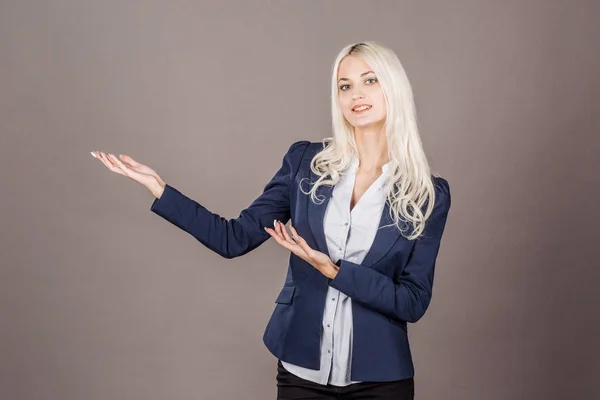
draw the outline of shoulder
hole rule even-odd
[[[291,151],[301,149],[304,151],[308,150],[310,152],[315,154],[320,151],[321,151],[325,148],[325,144],[321,141],[314,142],[307,140],[300,140],[292,143],[289,148],[288,152]]]
[[[307,149],[311,142],[305,140],[294,141],[291,145],[290,144],[284,156],[285,159],[295,159],[300,156],[301,157]]]
[[[296,176],[300,168],[306,152],[311,142],[306,140],[300,140],[292,143],[283,157],[282,164],[282,168],[284,168],[285,174],[291,178]]]
[[[448,180],[440,176],[432,176],[432,181],[434,186],[435,194],[435,200],[434,213],[438,212],[444,214],[448,212],[451,204],[451,197],[450,188]]]
[[[287,153],[295,153],[299,152],[304,153],[307,149],[312,143],[310,141],[304,140],[300,140],[292,143],[289,147]]]
[[[318,151],[323,149],[323,144],[320,142],[313,142],[306,140],[300,140],[292,143],[289,147],[286,154],[285,158],[289,159],[292,163],[298,165],[302,164],[302,161],[307,159],[311,160]]]
[[[286,161],[297,168],[300,164],[303,157],[312,142],[305,140],[301,140],[292,143],[289,147],[284,157],[284,161]]]
[[[445,195],[449,195],[450,193],[450,188],[448,180],[440,176],[433,176],[432,174],[432,181],[434,185],[435,191]]]
[[[287,152],[300,151],[308,151],[314,153],[324,149],[324,144],[321,142],[313,142],[306,140],[300,140],[292,143],[289,148]]]
[[[292,177],[300,176],[304,177],[311,173],[311,163],[316,154],[324,148],[324,144],[320,141],[316,142],[312,142],[308,140],[300,140],[294,142],[290,145],[284,158],[284,162],[288,164],[290,168],[293,172]]]

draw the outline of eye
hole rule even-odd
[[[343,90],[347,90],[344,88],[346,88],[350,85],[345,84],[340,86],[340,90],[345,91]]]
[[[377,78],[367,78],[365,82],[372,81],[373,81],[373,83],[377,82]]]

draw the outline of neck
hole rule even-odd
[[[373,173],[377,174],[381,172],[382,166],[389,162],[386,134],[385,133],[385,127],[377,126],[378,127],[369,126],[365,127],[358,127],[354,129],[354,137],[358,148],[360,163],[357,171],[368,174]]]

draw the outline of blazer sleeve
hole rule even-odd
[[[310,141],[297,141],[290,146],[284,157],[280,168],[264,188],[262,194],[251,203],[249,207],[240,212],[238,218],[228,219],[210,211],[197,202],[189,198],[173,187],[167,184],[161,197],[154,200],[151,206],[150,210],[191,235],[208,248],[225,258],[229,259],[243,255],[258,247],[271,236],[264,230],[264,226],[273,226],[274,218],[286,224],[290,217],[290,189],[304,153],[308,147]]]
[[[444,178],[438,177],[434,179],[436,190],[436,198],[434,208],[430,217],[426,222],[426,226],[422,236],[417,238],[404,271],[396,281],[374,269],[344,260],[339,260],[337,264],[340,267],[336,276],[328,281],[329,285],[339,290],[354,300],[358,301],[393,319],[398,319],[408,322],[416,322],[423,316],[430,303],[436,260],[451,203],[451,197],[448,183]]]

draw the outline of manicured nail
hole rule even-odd
[[[96,158],[97,158],[95,154],[92,152],[90,152],[93,157]]]

